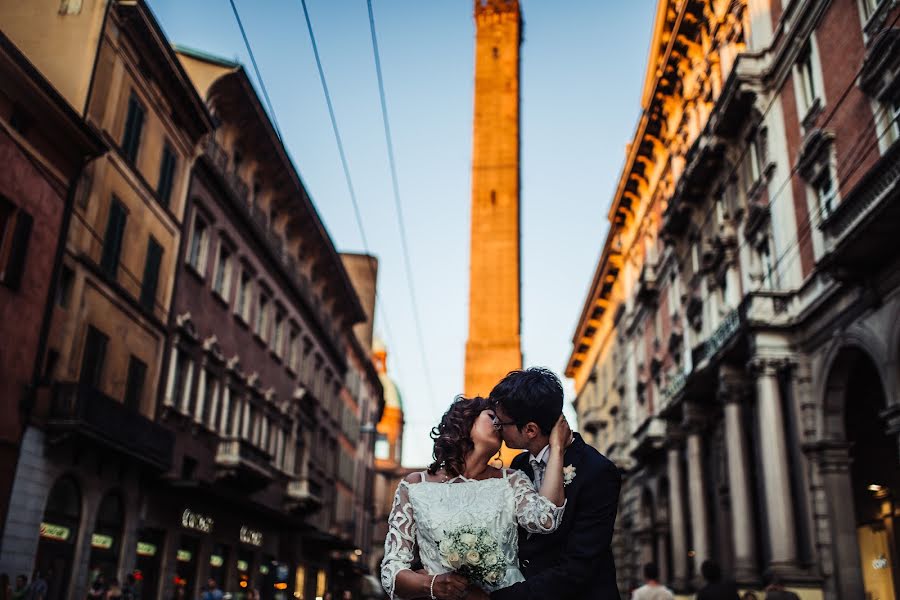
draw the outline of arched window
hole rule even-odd
[[[92,577],[98,574],[103,574],[108,579],[116,576],[121,545],[121,541],[124,519],[124,503],[119,492],[109,492],[102,500],[98,509],[94,527],[91,536],[91,551],[89,565]]]
[[[55,600],[63,598],[67,592],[73,568],[74,551],[79,535],[79,524],[82,510],[81,491],[75,479],[69,476],[64,476],[56,481],[48,497],[40,527],[40,538],[34,565],[35,569],[40,572],[48,584],[47,600]]]

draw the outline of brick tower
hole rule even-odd
[[[467,395],[486,395],[508,371],[521,368],[520,326],[521,316],[520,308],[519,127],[519,52],[521,40],[521,14],[518,0],[475,0],[476,39],[472,177],[469,314],[469,334],[466,348],[465,391]]]

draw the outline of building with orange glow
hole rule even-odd
[[[684,596],[698,589],[702,561],[715,558],[743,589],[761,590],[767,577],[775,573],[804,598],[894,598],[900,573],[895,508],[900,488],[897,435],[900,430],[900,256],[895,238],[900,228],[900,27],[900,9],[890,1],[659,0],[641,101],[642,111],[608,213],[609,229],[575,333],[566,374],[576,382],[578,423],[586,439],[626,471],[614,546],[622,593],[639,584],[641,564],[656,561],[665,583]]]

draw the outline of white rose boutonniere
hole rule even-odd
[[[576,468],[571,464],[563,468],[563,476],[564,486],[568,486],[575,479],[576,475]]]

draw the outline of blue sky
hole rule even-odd
[[[379,290],[381,305],[375,329],[389,346],[389,371],[402,391],[406,407],[405,464],[422,465],[428,463],[432,446],[427,434],[455,395],[462,391],[467,314],[474,27],[471,0],[375,0],[375,15],[416,292],[418,298],[431,381],[427,382],[417,341],[394,208],[365,0],[307,0],[359,203],[370,251],[380,259]],[[639,99],[656,4],[651,0],[522,0],[526,31],[522,50],[522,272],[523,348],[526,365],[545,365],[561,374],[571,347],[571,338],[607,228],[607,210],[639,112]],[[343,174],[299,0],[235,0],[288,147],[323,220],[339,251],[364,251]],[[251,67],[228,0],[148,0],[171,41],[242,62]]]

